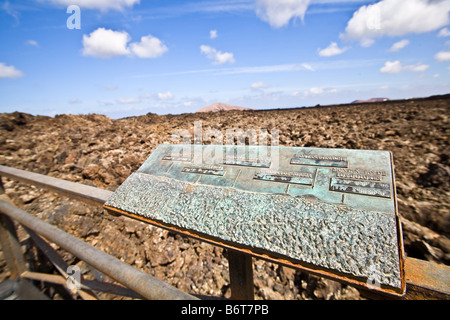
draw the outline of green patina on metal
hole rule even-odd
[[[401,257],[399,244],[392,158],[390,152],[382,151],[310,148],[249,146],[160,145],[137,171],[130,176],[116,191],[105,205],[110,208],[116,209],[232,243],[314,266],[361,281],[373,283],[399,291],[402,287]]]

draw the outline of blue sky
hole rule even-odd
[[[0,112],[19,111],[43,115],[100,113],[115,118],[152,113],[162,114],[192,112],[216,102],[255,108],[286,108],[350,102],[357,99],[384,97],[395,99],[450,93],[450,0],[385,0],[377,1],[355,0],[220,0],[171,1],[151,0],[44,0],[0,1]],[[71,4],[79,7],[80,29],[69,29],[68,23],[76,22],[76,11],[66,12]]]

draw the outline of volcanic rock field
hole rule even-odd
[[[136,171],[158,145],[164,143],[173,143],[172,134],[178,130],[193,133],[194,123],[201,121],[202,130],[217,129],[225,136],[228,129],[252,129],[279,130],[279,145],[284,146],[384,150],[393,151],[398,201],[398,211],[402,224],[406,256],[450,265],[450,96],[437,96],[428,98],[292,109],[228,111],[208,112],[174,115],[147,115],[114,120],[102,115],[58,115],[54,117],[36,116],[18,112],[0,114],[0,164],[113,191],[132,173]],[[231,293],[226,250],[124,217],[112,216],[103,210],[33,186],[2,178],[6,194],[17,206],[129,264],[150,274],[165,282],[191,294],[230,298]],[[253,258],[255,299],[363,299],[356,288],[262,260]],[[31,271],[51,273],[55,271],[34,246],[25,231],[19,227],[18,231]],[[80,266],[86,278],[108,281],[112,280],[65,251],[53,245],[61,253],[68,263]],[[54,299],[64,299],[64,293],[55,286],[37,284],[43,292]],[[0,281],[9,276],[3,254],[0,250]],[[120,299],[112,294],[100,294],[101,299]]]

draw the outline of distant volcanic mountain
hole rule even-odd
[[[371,98],[373,99],[363,100],[356,100],[351,103],[354,104],[359,103],[363,103],[380,102],[388,101],[391,99],[387,98]]]
[[[207,107],[201,109],[195,112],[216,112],[220,111],[239,110],[252,110],[254,109],[244,107],[229,105],[221,103],[215,103]]]

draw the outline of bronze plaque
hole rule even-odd
[[[401,296],[405,290],[402,237],[397,210],[393,161],[391,152],[381,151],[284,147],[195,145],[174,145],[164,144],[158,146],[142,166],[119,187],[105,205],[108,210],[120,213],[221,246],[242,251],[261,258],[280,263],[352,284]]]

